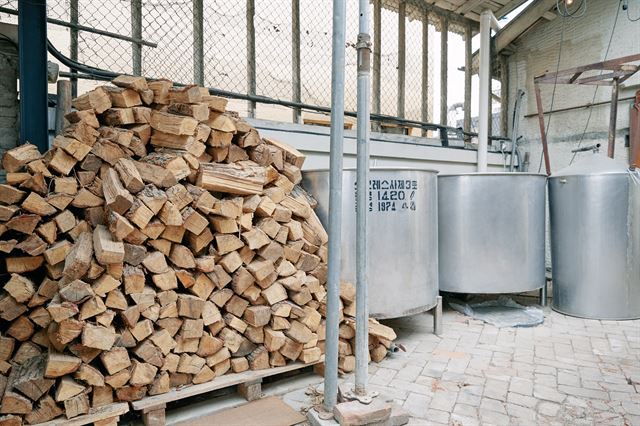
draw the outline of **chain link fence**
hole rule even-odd
[[[234,93],[260,95],[279,100],[292,101],[314,106],[326,107],[330,105],[331,89],[332,5],[330,1],[298,0],[48,0],[47,5],[48,18],[66,22],[66,26],[49,23],[49,38],[57,49],[83,64],[119,73],[140,74],[155,78],[165,78],[182,83],[194,82]],[[371,0],[371,30],[375,32],[374,9],[380,6],[380,70],[380,93],[380,114],[420,121],[440,122],[442,92],[440,74],[447,71],[447,109],[464,101],[464,57],[465,30],[471,24],[475,33],[476,24],[427,6],[425,2],[406,0],[404,15],[404,69],[400,64],[400,13],[397,0]],[[345,82],[345,108],[353,112],[356,108],[358,0],[348,0]],[[261,118],[291,119],[291,111],[258,105],[256,115]],[[447,70],[441,70],[441,33],[444,16],[448,23]],[[249,102],[237,101],[233,106],[250,115],[254,113]],[[17,9],[17,1],[0,1],[0,12]],[[446,125],[458,126],[457,114],[447,114]],[[15,15],[1,13],[2,19],[15,20]],[[90,82],[80,81],[80,92],[89,86]],[[198,81],[198,66],[202,68],[203,81]],[[426,59],[427,77],[423,76],[423,63]],[[84,27],[101,30],[101,35]],[[299,49],[299,64],[296,59],[295,49]],[[199,22],[203,31],[198,34]]]

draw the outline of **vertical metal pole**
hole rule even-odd
[[[372,93],[372,109],[374,113],[379,114],[381,113],[381,7],[381,0],[373,0],[374,29],[373,56],[373,79],[372,84],[373,88]],[[372,128],[376,131],[380,130],[379,122],[375,122]]]
[[[255,28],[254,24],[255,10],[255,0],[246,0],[246,17],[247,39],[247,81],[248,85],[247,90],[249,95],[256,95],[256,64],[255,41]],[[255,117],[256,103],[253,101],[249,101],[249,105],[248,114],[251,118]]]
[[[508,103],[509,85],[508,64],[507,57],[501,54],[500,59],[500,75],[501,81],[500,95],[501,93],[500,101],[501,105],[500,108],[501,132],[501,136],[508,136],[509,113],[508,115],[509,105]]]
[[[71,82],[68,80],[57,80],[57,96],[55,128],[55,134],[57,135],[61,134],[65,126],[66,121],[64,117],[67,113],[71,111],[71,103],[72,99],[71,94]]]
[[[131,0],[131,22],[132,30],[131,28],[132,37],[139,40],[142,39],[142,0]],[[132,42],[132,69],[133,75],[141,75],[142,71],[142,45],[137,42]]]
[[[398,19],[398,88],[397,111],[397,116],[403,118],[405,115],[405,83],[406,61],[406,5],[405,0],[399,0]]]
[[[612,80],[612,92],[610,112],[610,118],[608,138],[608,155],[610,158],[614,158],[615,150],[615,141],[616,125],[618,104],[619,86],[619,80],[617,77]]]
[[[436,305],[433,309],[434,325],[434,334],[438,336],[443,335],[443,327],[442,296],[436,296]]]
[[[551,175],[551,170],[548,147],[546,134],[545,127],[543,111],[540,88],[538,84],[534,82],[538,119],[544,158],[545,168],[547,175]]]
[[[369,0],[359,0],[359,30],[357,46],[357,65],[358,69],[357,84],[357,181],[356,254],[356,356],[355,393],[362,396],[367,394],[369,351],[368,334],[368,253],[367,222],[368,204],[370,113],[370,88],[371,48],[369,29]]]
[[[70,58],[75,61],[79,60],[78,59],[78,30],[70,27]],[[70,23],[73,24],[78,25],[79,21],[79,17],[78,0],[70,0]],[[72,85],[72,96],[73,98],[77,97],[77,85],[78,81],[77,78],[72,76],[70,80]],[[77,71],[71,69],[71,74],[73,75],[77,74]]]
[[[203,20],[203,0],[193,0],[193,55],[194,77],[194,82],[200,86],[204,86],[204,48],[203,33],[204,29]]]
[[[421,120],[424,122],[429,122],[429,58],[429,16],[428,9],[423,9],[422,22],[422,62],[421,77],[422,81],[421,104]],[[422,134],[423,138],[427,136],[427,130],[423,129]]]
[[[30,143],[35,144],[42,153],[48,149],[48,100],[47,96],[48,86],[46,7],[46,0],[31,0],[18,2],[19,69],[20,99],[20,144]]]
[[[291,0],[292,8],[292,97],[294,102],[301,103],[301,71],[300,28],[300,0]],[[293,108],[293,123],[302,123],[302,112],[300,108]]]
[[[470,133],[471,127],[471,102],[472,80],[472,29],[470,24],[467,24],[465,31],[465,69],[464,106],[463,130]]]
[[[448,123],[448,101],[447,96],[448,74],[448,20],[444,15],[441,19],[441,58],[440,77],[441,75],[440,83],[441,87],[440,118],[440,124],[446,126]]]
[[[490,132],[489,128],[489,124],[491,117],[491,92],[490,88],[491,72],[491,54],[490,56],[492,18],[495,19],[490,11],[483,11],[480,17],[480,37],[479,60],[479,108],[478,133],[477,172],[487,172],[487,159],[488,141]]]
[[[338,349],[339,317],[339,295],[341,268],[342,191],[343,163],[344,105],[345,44],[346,22],[346,0],[333,0],[332,71],[331,104],[330,159],[329,235],[328,276],[325,354],[324,400],[325,409],[332,411],[337,401]]]
[[[488,86],[489,94],[487,106],[488,115],[487,132],[488,141],[487,142],[487,146],[492,145],[491,137],[493,134],[493,89],[492,91],[493,83],[493,78],[492,67],[489,71],[489,77]]]
[[[544,286],[540,288],[539,295],[539,302],[540,306],[545,307],[547,306],[547,301],[548,295],[547,297],[548,285],[546,280],[545,278]]]

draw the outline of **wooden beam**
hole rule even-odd
[[[466,1],[460,6],[454,12],[462,15],[465,15],[466,13],[471,11],[478,6],[480,6],[486,0],[468,0],[470,1]]]
[[[556,0],[539,0],[534,2],[495,35],[494,39],[495,43],[495,50],[494,54],[498,53],[521,35],[525,31],[535,24],[547,12],[556,5]]]
[[[507,3],[494,14],[497,19],[500,19],[525,3],[528,0],[512,0]]]

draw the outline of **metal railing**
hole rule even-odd
[[[328,112],[330,103],[331,43],[331,1],[309,0],[48,0],[49,40],[55,47],[76,62],[116,73],[139,74],[155,78],[167,78],[180,83],[195,83],[213,88],[218,93],[242,101],[233,106],[249,116],[303,122],[303,111]],[[447,52],[447,40],[454,36],[465,40],[464,63],[469,64],[471,37],[476,31],[477,23],[415,0],[370,0],[373,52],[372,71],[372,120],[438,131],[445,144],[448,137],[472,133],[471,106],[471,78],[467,76],[459,83],[465,86],[463,129],[457,129],[456,117],[449,114],[447,95],[447,63],[452,54]],[[345,110],[356,111],[356,46],[358,21],[357,0],[347,0],[347,41],[345,47]],[[17,10],[18,0],[0,1],[0,16],[11,16]],[[82,79],[95,78],[69,69],[75,89]],[[266,105],[279,105],[292,109],[291,115],[270,109]]]

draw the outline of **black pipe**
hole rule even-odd
[[[287,107],[327,113],[331,112],[331,108],[298,102],[276,99],[260,95],[253,95],[228,91],[214,88],[207,88],[212,95],[266,104],[279,105]],[[439,131],[443,146],[448,146],[449,139],[447,132],[451,132],[463,136],[477,136],[478,133],[466,132],[461,129],[437,124],[406,119],[380,114],[371,113],[371,120],[387,122],[419,128],[426,130],[434,130]],[[47,41],[47,46],[50,53],[63,64],[71,69],[88,75],[91,79],[102,80],[110,80],[121,74],[119,74],[82,64],[67,57],[57,50],[50,41]],[[345,111],[344,116],[357,117],[357,112]],[[505,140],[510,140],[509,138],[493,136],[489,139],[498,141]],[[84,78],[79,74],[75,78]],[[177,83],[173,83],[179,86],[184,84]]]

